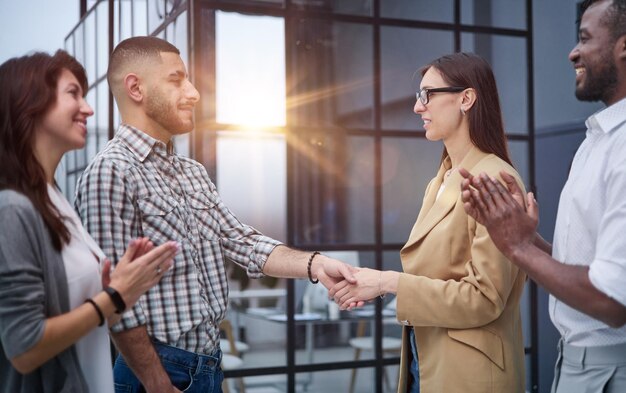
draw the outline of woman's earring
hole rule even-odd
[[[467,113],[466,112],[461,106],[460,110],[463,116]]]

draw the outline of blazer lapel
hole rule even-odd
[[[438,199],[436,197],[443,180],[444,173],[450,168],[450,163],[449,158],[446,158],[440,167],[436,177],[433,181],[427,195],[417,220],[412,230],[408,240],[402,250],[403,251],[420,241],[425,236],[448,214],[456,204],[459,198],[462,176],[456,171],[449,176],[446,186]],[[483,158],[488,155],[475,147],[472,147],[460,164],[460,167],[470,170]]]

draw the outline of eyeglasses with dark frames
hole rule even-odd
[[[416,93],[416,97],[423,105],[427,105],[429,103],[430,95],[434,93],[457,93],[462,91],[466,89],[465,87],[456,87],[452,87],[432,88],[425,88],[421,89]]]

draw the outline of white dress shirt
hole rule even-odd
[[[48,184],[48,193],[52,202],[62,215],[66,218],[65,223],[69,230],[71,236],[70,243],[65,245],[62,250],[62,256],[65,267],[68,283],[70,309],[74,309],[82,305],[86,299],[92,297],[102,290],[100,267],[99,261],[103,261],[105,257],[101,250],[83,227],[76,213],[60,191]],[[110,346],[107,323],[92,330],[74,344],[82,371],[91,393],[110,393],[114,391]]]
[[[586,137],[575,155],[568,179],[561,193],[554,236],[553,257],[564,264],[590,266],[589,279],[597,289],[622,304],[626,306],[626,98],[588,117],[586,122],[587,130]],[[578,346],[602,346],[626,343],[626,326],[615,329],[567,305],[550,295],[550,316],[566,343]]]

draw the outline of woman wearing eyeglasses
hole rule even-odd
[[[458,53],[438,58],[421,69],[422,79],[414,110],[422,118],[427,140],[442,141],[444,145],[440,168],[427,187],[421,210],[407,242],[400,252],[404,272],[363,269],[356,275],[358,284],[339,283],[330,293],[343,308],[353,307],[357,302],[388,293],[397,294],[397,319],[404,327],[398,392],[525,392],[524,351],[519,305],[526,276],[500,253],[491,240],[485,228],[465,213],[461,199],[461,176],[457,169],[462,167],[474,174],[484,172],[497,179],[501,170],[514,174],[521,188],[524,184],[512,166],[507,147],[495,78],[489,64],[476,54]]]

